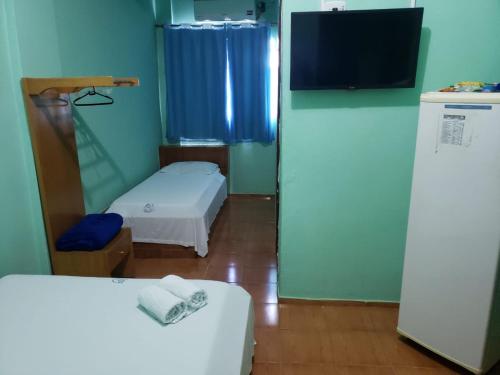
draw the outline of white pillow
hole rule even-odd
[[[204,174],[209,175],[220,171],[218,165],[214,163],[209,162],[197,161],[192,161],[188,162],[176,162],[172,163],[167,166],[160,169],[160,173],[185,174]]]

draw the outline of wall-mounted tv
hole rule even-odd
[[[291,22],[291,63],[290,86],[292,90],[407,88],[415,87],[415,82],[423,14],[423,8],[319,12],[300,12],[292,13]]]

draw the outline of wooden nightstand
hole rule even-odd
[[[123,228],[119,234],[102,250],[92,251],[69,251],[71,252],[56,251],[52,253],[52,257],[53,273],[57,275],[88,276],[105,277],[115,276],[126,277],[134,277],[134,256],[131,238],[131,232],[129,228]]]

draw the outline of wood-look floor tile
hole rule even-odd
[[[246,209],[245,208],[239,207],[237,208],[235,207],[228,210],[225,212],[225,216],[228,222],[237,223],[241,225],[243,225],[250,222],[255,222],[257,219],[256,215],[251,213],[245,212],[240,212]]]
[[[251,236],[255,238],[258,238],[260,242],[269,243],[273,243],[276,239],[276,227],[274,223],[270,224],[263,228],[254,226],[252,229],[252,233]]]
[[[335,366],[332,374],[339,375],[395,375],[392,367],[388,366]]]
[[[377,332],[375,339],[376,339],[378,345],[383,348],[392,365],[398,366],[419,367],[442,367],[443,359],[435,354],[416,344],[406,339],[401,338],[395,333]]]
[[[243,282],[243,267],[239,266],[231,266],[227,267],[215,266],[209,265],[205,275],[205,279],[210,280],[222,281],[227,282],[234,283]]]
[[[276,234],[272,234],[274,235],[269,235],[265,236],[261,235],[257,236],[258,240],[255,240],[249,241],[249,245],[252,250],[252,251],[259,252],[269,252],[269,250],[274,250],[274,253],[276,253]]]
[[[216,253],[209,257],[208,260],[210,266],[221,267],[243,266],[244,264],[242,256],[238,254],[233,253],[227,254],[229,253]]]
[[[398,311],[399,311],[397,307],[390,307],[370,306],[367,310],[370,317],[371,323],[374,330],[377,331],[396,332],[398,317]]]
[[[242,223],[240,224],[236,222],[232,222],[231,219],[228,219],[228,224],[218,229],[216,236],[221,239],[233,240],[246,241],[251,241],[252,235],[252,225],[247,223]]]
[[[136,277],[141,278],[161,278],[169,274],[174,274],[185,278],[196,279],[203,278],[206,272],[208,265],[204,262],[198,262],[198,259],[146,259],[135,259],[136,273]]]
[[[239,252],[241,248],[246,245],[241,241],[234,240],[230,240],[214,236],[214,238],[211,238],[209,242],[209,250],[207,258],[210,259],[213,254],[220,253],[235,253]]]
[[[344,332],[330,332],[330,338],[333,351],[337,354],[335,360],[336,364],[349,365],[360,365],[383,366],[391,365],[391,359],[389,358],[385,347],[376,341],[376,334],[365,331],[354,331]]]
[[[280,307],[280,328],[284,329],[314,331],[327,331],[327,326],[326,321],[322,305],[317,305],[281,304]]]
[[[256,343],[255,347],[254,358],[255,363],[281,363],[282,357],[282,353],[280,337],[280,331],[277,329],[273,329],[255,328],[255,339]]]
[[[246,247],[245,251],[247,252],[258,253],[263,253],[276,254],[277,250],[276,249],[276,245],[275,240],[271,241],[266,241],[268,242],[260,241],[249,241],[246,243]]]
[[[266,328],[279,328],[279,309],[277,304],[265,304],[260,303],[254,304],[255,318],[255,327]]]
[[[277,268],[267,267],[244,267],[243,278],[244,283],[254,284],[258,284],[277,283]]]
[[[281,366],[280,364],[268,363],[254,363],[253,366],[251,375],[281,375]]]
[[[182,267],[196,269],[202,269],[207,267],[209,262],[207,258],[205,258],[197,257],[199,258],[189,259],[178,258],[174,259],[162,259],[162,261],[165,265],[175,267]]]
[[[242,283],[238,284],[245,289],[252,297],[254,304],[262,303],[275,304],[278,302],[277,293],[277,284],[250,284]]]
[[[323,332],[283,330],[280,330],[281,340],[281,344],[283,363],[301,363],[305,364],[318,363],[332,363],[337,355],[332,348],[328,334]]]
[[[282,364],[282,374],[285,375],[330,375],[335,374],[335,367],[331,364]]]
[[[244,265],[248,267],[273,267],[273,268],[277,267],[277,259],[275,253],[260,253],[248,252],[244,254],[243,253]]]
[[[441,375],[464,374],[470,374],[465,369],[461,369],[457,368],[453,369],[449,369],[445,367],[435,368],[413,367],[402,367],[394,366],[394,371],[395,375]]]
[[[356,331],[360,330],[367,331],[372,330],[373,326],[370,318],[369,311],[370,307],[362,306],[324,306],[324,313],[328,328],[331,331],[336,331],[340,332],[349,331]]]
[[[272,241],[276,240],[276,233],[277,235],[276,226],[276,222],[275,218],[268,220],[258,218],[252,225],[251,230],[252,230],[253,242],[266,242],[270,240]],[[264,216],[261,212],[258,215],[263,217]],[[262,222],[258,221],[262,219]]]

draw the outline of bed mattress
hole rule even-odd
[[[208,305],[176,324],[163,326],[151,318],[137,307],[137,293],[140,288],[152,284],[156,280],[94,278],[55,276],[8,276],[0,279],[0,375],[31,375],[35,374],[66,375],[107,375],[111,374],[130,375],[148,374],[219,375],[250,374],[253,352],[253,308],[250,296],[240,287],[219,282],[194,280],[197,284],[206,289],[209,299]]]
[[[150,243],[173,244],[185,246],[194,246],[198,256],[206,256],[208,252],[208,242],[210,227],[227,197],[227,191],[226,178],[218,172],[209,175],[201,173],[179,174],[159,171],[113,202],[108,211],[120,214],[124,219],[124,225],[131,228],[133,241]]]

